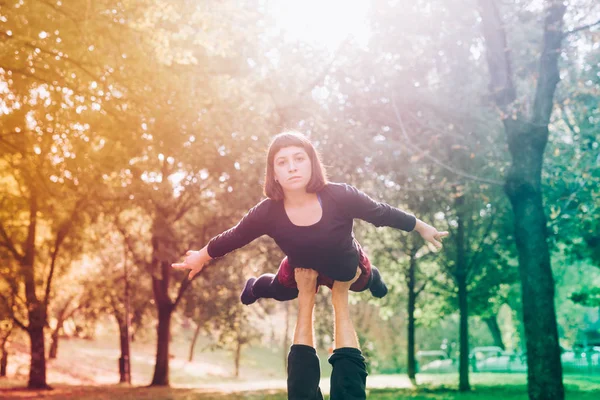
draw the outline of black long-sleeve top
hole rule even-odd
[[[292,267],[311,268],[335,280],[348,281],[354,277],[359,260],[357,249],[354,244],[353,219],[358,218],[371,223],[376,226],[387,226],[411,232],[417,223],[415,217],[385,203],[377,202],[361,191],[350,185],[341,183],[328,183],[318,194],[321,202],[322,210],[322,218],[315,224],[308,226],[298,226],[293,224],[288,217],[282,201],[265,199],[254,207],[241,219],[237,225],[211,239],[207,249],[210,257],[217,258],[244,246],[262,235],[270,236],[287,256]]]

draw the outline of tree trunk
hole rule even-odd
[[[169,356],[170,334],[170,325],[173,308],[171,304],[158,304],[157,346],[156,361],[153,378],[150,386],[169,386]]]
[[[7,373],[8,354],[8,350],[5,348],[3,348],[0,360],[0,377],[5,377]]]
[[[510,66],[510,49],[506,44],[506,34],[500,12],[495,2],[491,0],[479,0],[483,31],[485,37],[492,92],[506,94],[500,98],[495,98],[496,105],[501,112],[512,162],[506,177],[505,190],[513,208],[516,240],[522,289],[523,316],[526,340],[528,372],[528,392],[531,400],[564,400],[564,390],[554,300],[554,282],[550,262],[541,184],[541,175],[544,151],[548,137],[548,127],[553,107],[556,86],[560,80],[558,64],[564,34],[563,29],[566,7],[561,0],[548,0],[544,12],[544,25],[542,49],[540,53],[535,95],[530,116],[525,116],[520,104],[515,103],[516,97]]]
[[[5,377],[7,372],[8,356],[9,339],[12,332],[12,327],[11,325],[7,331],[5,337],[4,335],[0,344],[0,350],[1,354],[0,359],[0,377]]]
[[[467,286],[466,279],[466,275],[459,275],[457,276],[460,317],[460,327],[459,374],[459,390],[462,392],[470,390],[469,375],[469,349],[468,316]]]
[[[516,328],[516,333],[518,336],[518,343],[513,342],[514,349],[524,353],[526,350],[525,344],[526,336],[524,331],[523,312],[523,308],[521,300],[521,288],[519,288],[519,293],[510,292],[508,300],[508,304],[511,309],[511,316],[514,324]]]
[[[64,323],[63,319],[60,317],[58,318],[56,327],[53,331],[51,337],[51,342],[48,359],[55,359],[58,357],[57,356],[59,337],[60,330],[62,329]]]
[[[201,327],[200,323],[197,323],[196,327],[191,344],[189,353],[189,357],[188,361],[191,362],[193,361],[195,344],[196,344],[197,340],[198,339]]]
[[[31,362],[30,363],[30,372],[28,384],[28,388],[33,389],[50,389],[46,382],[46,367],[45,348],[43,326],[34,326],[30,325],[28,332],[30,339]]]
[[[57,358],[58,342],[58,335],[59,337],[58,329],[54,329],[52,333],[51,338],[51,344],[50,346],[48,359],[55,359]]]
[[[508,173],[505,189],[511,203],[515,217],[515,235],[519,258],[519,268],[522,285],[522,294],[523,316],[526,340],[528,372],[528,389],[530,398],[534,400],[564,400],[564,387],[562,381],[562,370],[554,301],[554,284],[547,241],[546,221],[541,190],[541,175],[543,151],[546,143],[548,132],[547,126],[530,126],[532,125],[513,123],[504,123],[509,130],[509,141],[513,162]]]
[[[165,259],[166,255],[172,251],[176,246],[173,242],[174,234],[168,222],[161,217],[154,221],[152,241],[152,247],[153,247],[151,264],[147,266],[148,270],[152,272],[152,286],[153,294],[158,313],[156,363],[153,378],[150,386],[169,386],[169,362],[170,328],[171,318],[172,314],[183,295],[185,291],[190,285],[190,280],[184,279],[180,285],[176,299],[173,302],[169,296],[171,276],[172,271],[171,262]],[[129,241],[128,236],[124,240]]]
[[[28,388],[33,389],[50,389],[46,381],[46,365],[44,333],[44,329],[47,319],[45,305],[37,298],[36,291],[36,282],[34,272],[35,255],[36,251],[35,244],[36,235],[38,206],[37,201],[36,192],[32,189],[30,200],[30,210],[28,232],[25,247],[25,255],[20,265],[22,278],[24,282],[29,324],[27,329],[30,339],[31,358],[30,363],[30,371],[28,384]]]
[[[56,327],[53,331],[51,337],[51,344],[49,352],[49,359],[57,359],[58,344],[60,332],[64,325],[64,321],[72,317],[75,313],[79,307],[75,307],[71,312],[67,313],[67,311],[71,303],[75,296],[73,295],[66,301],[60,309],[57,316],[57,322]]]
[[[505,350],[505,347],[502,339],[502,335],[497,321],[497,317],[495,315],[490,317],[484,318],[484,320],[490,331],[493,341],[494,345],[499,347]]]
[[[131,367],[130,344],[131,306],[130,286],[129,282],[128,265],[127,258],[128,252],[126,247],[124,247],[123,263],[124,265],[124,277],[125,285],[124,289],[125,303],[125,309],[124,322],[120,331],[121,355],[122,372],[120,374],[120,382],[123,383],[131,384]]]
[[[469,375],[469,344],[468,321],[467,274],[465,239],[465,230],[463,212],[464,197],[460,195],[456,198],[457,220],[457,232],[456,236],[457,253],[455,279],[458,289],[458,298],[460,319],[459,328],[460,335],[459,342],[459,391],[464,392],[470,390]]]
[[[128,337],[127,326],[123,321],[123,323],[119,322],[120,339],[120,343],[121,355],[119,362],[120,383],[126,383],[131,384],[131,378],[130,349]]]
[[[415,291],[415,287],[416,283],[415,280],[416,260],[413,253],[411,254],[408,275],[408,281],[407,283],[408,289],[408,341],[407,368],[408,376],[413,386],[417,386],[416,379],[415,339],[415,313],[416,299],[417,295]]]

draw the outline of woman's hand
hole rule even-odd
[[[419,232],[423,239],[428,242],[433,244],[437,248],[441,250],[442,246],[441,240],[449,234],[447,231],[440,232],[434,227],[425,223],[417,218],[417,223],[414,229]]]
[[[184,269],[182,270],[190,269],[190,274],[189,272],[188,279],[190,280],[203,269],[204,265],[211,259],[207,252],[206,247],[199,251],[193,251],[191,250],[186,253],[186,257],[182,263],[174,263],[170,266],[175,269]]]

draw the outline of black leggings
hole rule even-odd
[[[340,348],[335,350],[329,358],[329,362],[333,367],[331,378],[330,395],[330,400],[366,400],[366,379],[367,375],[365,361],[360,350],[355,348]],[[288,377],[287,381],[288,395],[288,400],[323,400],[323,396],[319,387],[320,377],[320,368],[319,361],[315,348],[305,345],[292,345],[288,358]]]

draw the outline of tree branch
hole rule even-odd
[[[566,7],[562,1],[553,1],[548,7],[546,11],[546,17],[544,23],[543,46],[540,58],[539,75],[533,105],[532,123],[536,126],[546,126],[548,125],[554,104],[554,95],[556,87],[560,79],[558,64],[563,36],[563,18],[566,11]]]
[[[512,74],[511,61],[509,56],[510,50],[508,47],[504,25],[500,13],[494,0],[479,0],[479,10],[482,20],[482,26],[483,34],[486,44],[486,55],[490,77],[489,90],[496,104],[503,110],[516,99],[516,92],[512,78]]]
[[[18,262],[20,262],[23,260],[23,256],[18,253],[12,242],[5,231],[3,226],[0,223],[0,236],[2,236],[4,240],[4,241],[0,242],[0,246],[2,246],[8,249],[13,255]]]
[[[182,281],[181,281],[176,299],[173,303],[173,306],[176,307],[181,300],[186,290],[189,286],[191,282],[187,277],[186,275]],[[196,275],[193,279],[204,271],[204,268],[201,272]]]
[[[27,332],[28,331],[28,327],[23,324],[16,316],[12,310],[11,304],[6,296],[0,292],[0,297],[7,306],[8,311],[9,309],[10,317],[15,323],[17,325],[22,329]]]
[[[12,319],[15,323],[18,326],[22,329],[27,332],[29,331],[29,328],[25,325],[14,315],[12,315]]]
[[[597,25],[600,25],[600,20],[597,21],[589,24],[583,25],[568,31],[564,33],[563,37],[565,37],[571,34],[585,30],[587,30]]]
[[[471,269],[475,263],[475,261],[479,260],[480,256],[483,252],[482,248],[486,238],[488,237],[493,227],[496,214],[492,214],[490,221],[484,233],[481,238],[480,242],[470,261],[467,265],[466,271],[469,276]]]
[[[392,105],[395,115],[400,127],[406,142],[407,147],[413,151],[417,151],[419,152],[439,166],[454,174],[467,178],[474,181],[482,182],[495,185],[503,185],[503,182],[491,179],[485,178],[481,178],[463,171],[456,169],[434,157],[416,145],[412,144],[412,142],[406,131],[404,124],[396,104],[395,100],[392,95]]]
[[[55,269],[56,261],[60,247],[68,235],[81,209],[87,202],[87,195],[82,198],[78,199],[69,218],[61,224],[56,235],[56,239],[51,259],[51,267],[46,282],[44,301],[44,306],[47,310],[49,300],[53,276]]]
[[[123,236],[124,242],[132,256],[136,264],[143,266],[147,269],[148,263],[138,256],[135,251],[128,234],[124,228],[120,224],[117,217],[115,217],[114,222],[117,229],[121,234]]]

